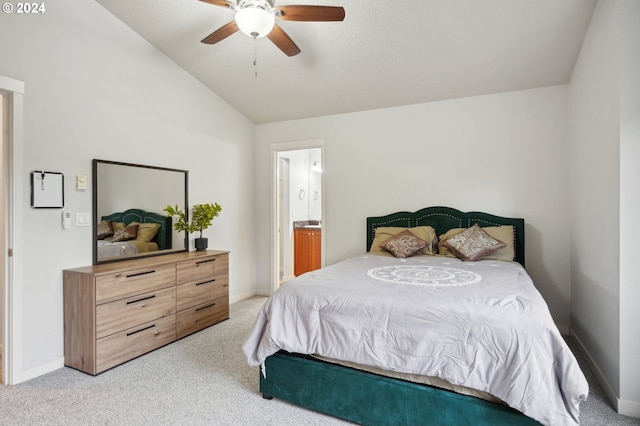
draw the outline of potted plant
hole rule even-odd
[[[207,250],[208,244],[208,238],[203,238],[203,231],[211,226],[213,219],[218,216],[222,208],[218,203],[208,203],[204,204],[195,204],[191,211],[191,219],[187,222],[186,214],[183,209],[179,209],[178,205],[173,206],[169,205],[163,210],[171,217],[178,216],[174,224],[174,228],[178,231],[185,231],[191,233],[199,231],[199,237],[195,239],[195,246],[197,251]]]

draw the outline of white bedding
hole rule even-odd
[[[138,252],[136,245],[126,241],[122,242],[112,242],[104,240],[97,240],[97,258],[100,259],[118,256],[134,254]]]
[[[456,259],[431,256],[420,256],[404,259],[367,254],[348,259],[331,266],[305,274],[281,286],[262,307],[255,324],[243,347],[250,366],[262,365],[266,358],[281,349],[291,352],[318,355],[394,371],[440,377],[454,384],[481,390],[496,396],[514,408],[546,425],[578,424],[579,403],[589,394],[587,382],[575,359],[554,324],[544,301],[524,269],[518,263],[495,261],[463,262]]]

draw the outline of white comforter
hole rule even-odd
[[[125,241],[123,242],[112,242],[104,240],[97,240],[97,255],[98,259],[118,256],[129,255],[134,254],[138,252],[137,247],[133,244]]]
[[[463,262],[456,259],[430,256],[421,256],[405,259],[366,254],[351,258],[331,266],[305,274],[281,286],[262,307],[255,324],[243,347],[250,366],[261,365],[267,357],[282,349],[290,352],[319,355],[395,371],[440,377],[452,383],[488,392],[498,397],[514,408],[546,425],[578,424],[579,402],[587,398],[588,387],[585,377],[554,324],[545,302],[522,267],[518,263],[495,261]]]

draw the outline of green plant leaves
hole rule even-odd
[[[192,209],[191,214],[191,220],[187,222],[184,210],[179,208],[178,205],[174,206],[168,205],[164,210],[167,214],[167,216],[177,216],[177,219],[174,224],[174,229],[191,233],[198,231],[200,232],[200,238],[202,238],[202,231],[210,227],[214,218],[217,217],[222,210],[222,207],[217,203],[206,203],[204,204],[195,204]]]

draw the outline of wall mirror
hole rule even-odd
[[[97,264],[125,260],[140,257],[168,254],[188,250],[188,233],[179,233],[173,229],[172,218],[167,218],[164,209],[168,204],[184,207],[188,206],[188,171],[175,169],[94,159],[92,163],[93,183],[93,263]]]

